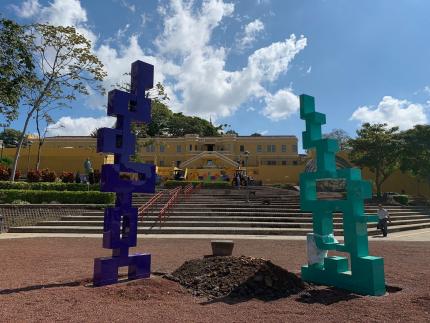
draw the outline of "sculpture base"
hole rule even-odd
[[[96,258],[94,262],[94,271],[93,282],[94,286],[101,286],[118,283],[118,271],[120,267],[128,266],[128,279],[150,278],[151,260],[151,254],[135,254],[125,257],[120,257],[120,256]]]
[[[301,269],[301,276],[303,281],[311,282],[331,286],[351,291],[358,294],[365,295],[380,296],[386,294],[385,283],[383,258],[370,256],[360,257],[356,258],[353,262],[353,274],[348,269],[348,258],[333,256],[324,258],[324,264],[304,265]]]

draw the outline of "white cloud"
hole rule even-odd
[[[87,117],[75,118],[69,116],[65,116],[60,118],[57,122],[49,127],[48,136],[84,136],[88,135],[97,128],[106,127],[112,127],[114,124],[116,119],[111,117],[106,116],[98,118]]]
[[[15,12],[19,17],[26,18],[32,17],[40,12],[40,5],[38,1],[39,0],[28,0],[23,2],[21,6],[12,5],[10,6]]]
[[[430,94],[430,86],[425,86],[424,88],[424,92],[428,94]]]
[[[298,111],[299,107],[299,98],[289,89],[281,89],[273,95],[270,94],[265,97],[265,101],[266,105],[262,112],[263,115],[267,117],[273,121],[278,121],[287,118]]]
[[[122,6],[126,8],[132,12],[134,13],[136,9],[134,4],[131,4],[124,0],[121,0],[120,2]]]
[[[37,0],[27,0],[22,3],[21,7],[13,6],[17,14],[22,17],[29,18],[35,18],[38,22],[47,23],[58,26],[74,26],[78,32],[82,34],[94,44],[97,40],[97,36],[86,26],[87,18],[86,10],[82,8],[81,4],[79,0],[55,0],[43,8]]]
[[[129,80],[122,74],[129,72],[131,63],[137,59],[145,61],[155,66],[155,82],[162,82],[171,100],[170,104],[173,110],[207,118],[211,115],[215,123],[217,118],[230,116],[244,103],[253,98],[259,98],[271,103],[278,94],[272,96],[265,87],[268,83],[276,81],[279,76],[287,71],[290,64],[296,55],[306,47],[307,38],[291,35],[283,41],[278,41],[256,50],[248,58],[247,65],[243,68],[235,70],[226,69],[229,49],[211,44],[212,35],[215,29],[223,26],[223,19],[233,15],[235,5],[219,0],[206,0],[200,6],[191,1],[172,0],[168,5],[161,4],[157,9],[163,21],[163,30],[154,42],[156,51],[151,55],[139,45],[138,36],[132,35],[125,41],[117,41],[114,47],[111,42],[105,42],[98,46],[93,46],[93,50],[105,66],[108,75],[104,82],[105,87],[109,90],[115,83]],[[83,30],[97,42],[97,37],[86,24],[87,18],[86,11],[81,6],[79,0],[55,0],[44,7],[40,7],[35,17],[45,17],[52,23],[71,24]],[[105,99],[93,96],[86,101],[88,105],[104,108]],[[263,28],[256,23],[247,28],[249,32]],[[271,117],[276,113],[266,107],[264,115]],[[289,115],[281,112],[282,117]]]
[[[306,74],[310,74],[312,70],[312,66],[308,66],[310,67],[306,70]]]
[[[252,112],[255,111],[255,108],[253,107],[250,107],[246,108],[247,113],[248,112]]]
[[[387,123],[389,127],[398,126],[400,130],[404,130],[412,128],[415,124],[426,124],[428,121],[423,105],[409,102],[410,101],[397,99],[390,96],[384,96],[382,100],[378,104],[376,108],[369,106],[362,106],[357,108],[353,113],[350,120],[357,120],[361,123]]]
[[[250,47],[255,41],[259,33],[263,31],[264,29],[264,24],[258,19],[256,19],[245,26],[245,27],[242,39],[239,42],[239,49],[244,49]]]
[[[267,135],[269,131],[267,130],[259,130],[256,132],[264,136],[265,135]]]

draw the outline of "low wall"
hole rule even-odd
[[[0,204],[0,214],[3,218],[3,220],[0,224],[0,232],[7,231],[9,227],[22,226],[31,226],[43,221],[57,220],[64,216],[77,216],[88,210],[101,210],[102,208],[96,205],[43,205],[37,204],[28,205]]]

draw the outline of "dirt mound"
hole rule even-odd
[[[204,296],[210,298],[230,297],[235,298],[250,298],[271,299],[283,297],[300,292],[305,286],[301,279],[295,275],[265,259],[242,256],[238,257],[231,256],[227,257],[209,257],[187,261],[166,278],[168,278],[178,282],[186,288],[191,290],[194,295],[199,296]]]

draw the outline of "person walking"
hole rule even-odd
[[[388,211],[384,208],[383,208],[381,204],[379,204],[377,214],[379,219],[378,223],[377,228],[381,230],[381,232],[383,235],[383,237],[387,237],[388,230],[388,226],[387,222],[390,222],[391,224],[391,220]]]

